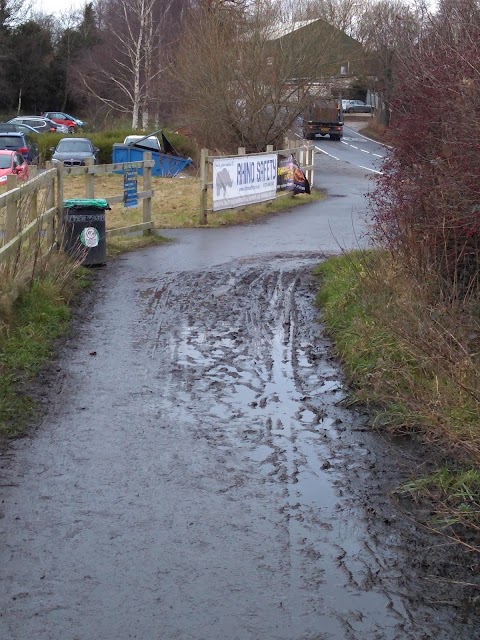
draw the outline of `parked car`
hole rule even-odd
[[[36,116],[18,116],[8,121],[12,123],[24,124],[33,127],[38,133],[70,133],[68,127],[54,122],[48,118]]]
[[[153,151],[161,152],[162,151],[160,143],[158,137],[153,135],[149,136],[135,135],[128,135],[124,140],[123,144],[133,146],[138,146],[144,149],[149,149]]]
[[[38,133],[34,128],[24,124],[5,122],[7,123],[1,122],[0,125],[0,132],[16,132],[34,134]]]
[[[71,133],[74,133],[79,126],[83,126],[83,122],[78,120],[67,114],[63,112],[46,112],[41,115],[59,124],[66,126]],[[81,122],[81,124],[78,123]]]
[[[6,150],[0,150],[0,185],[6,184],[8,175],[16,175],[19,180],[27,180],[29,171],[28,164],[22,154],[21,154],[16,151]]]
[[[86,125],[86,122],[76,117],[71,115],[64,112],[45,112],[47,113],[43,114],[45,117],[49,117],[52,119],[54,119],[50,117],[55,113],[58,113],[65,117],[68,120],[70,120],[74,122],[77,126],[82,127]]]
[[[4,149],[18,152],[23,156],[29,164],[37,164],[38,160],[38,148],[34,138],[30,134],[17,132],[0,132],[0,150]]]
[[[369,105],[364,102],[360,100],[342,100],[342,107],[344,112],[351,113],[371,113],[375,110],[372,105]]]
[[[57,162],[61,161],[67,166],[81,166],[85,165],[85,161],[91,157],[96,165],[99,163],[98,155],[99,149],[93,146],[92,142],[87,138],[62,138],[58,143],[52,156],[52,161]]]

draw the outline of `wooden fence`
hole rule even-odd
[[[310,184],[313,185],[314,169],[314,145],[299,139],[290,140],[285,139],[285,149],[274,151],[273,146],[269,145],[264,153],[249,154],[249,157],[253,155],[258,156],[275,153],[281,155],[286,156],[294,154],[299,165],[303,170]],[[208,190],[213,187],[213,181],[212,177],[213,169],[213,160],[226,157],[227,156],[209,156],[209,149],[202,149],[200,160],[200,203],[199,212],[200,224],[207,224],[207,213],[213,210],[207,207],[208,199]],[[228,157],[238,157],[246,155],[246,149],[239,146],[237,154]]]
[[[42,232],[42,243],[47,253],[61,244],[64,191],[64,179],[66,175],[85,175],[85,198],[104,197],[102,193],[95,193],[95,176],[119,172],[132,167],[143,169],[143,188],[138,194],[138,199],[142,200],[143,212],[143,219],[141,223],[113,229],[107,229],[106,233],[107,237],[122,235],[137,231],[149,232],[153,228],[152,213],[152,189],[151,170],[154,164],[150,153],[145,153],[143,161],[102,165],[93,165],[66,167],[61,162],[54,166],[48,165],[46,170],[37,174],[35,166],[30,168],[32,177],[24,183],[18,185],[16,176],[8,176],[6,193],[0,194],[0,232],[0,264],[6,260],[21,249],[23,242]],[[120,203],[124,201],[124,194],[104,198],[109,204]]]

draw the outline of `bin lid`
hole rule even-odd
[[[64,201],[63,206],[65,209],[78,208],[89,208],[100,209],[104,210],[107,209],[111,209],[106,199],[68,199]]]

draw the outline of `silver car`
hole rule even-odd
[[[374,107],[360,100],[342,100],[342,107],[344,112],[349,113],[371,113],[374,111]]]
[[[39,133],[47,133],[52,132],[69,134],[69,129],[64,125],[56,123],[49,119],[50,118],[35,116],[18,116],[8,121],[11,123],[17,123],[27,125],[35,129]]]

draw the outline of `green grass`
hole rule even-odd
[[[168,178],[154,177],[151,182],[154,193],[152,200],[152,218],[156,229],[169,228],[192,228],[201,226],[199,216],[200,194],[200,182],[198,178],[190,176],[183,178]],[[311,194],[300,194],[293,196],[288,192],[278,194],[274,200],[228,210],[207,213],[208,223],[203,227],[219,227],[250,223],[270,215],[316,201],[324,197],[321,191],[313,189]],[[143,221],[142,207],[141,202],[139,207],[127,209],[121,204],[113,204],[106,214],[106,222],[109,229],[135,224]],[[95,196],[105,198],[123,194],[123,176],[115,174],[95,176]],[[64,184],[64,198],[81,198],[86,197],[84,176],[66,176]],[[207,207],[212,208],[212,193],[209,189]]]
[[[399,495],[406,495],[416,500],[426,499],[436,505],[429,524],[452,539],[460,541],[461,532],[467,530],[478,537],[480,533],[480,472],[477,468],[453,469],[442,467],[430,475],[415,479],[402,485],[395,493]],[[480,551],[472,538],[468,543],[462,537],[462,542],[472,550]]]
[[[28,383],[40,370],[51,356],[55,339],[64,334],[68,328],[70,316],[70,309],[57,284],[48,279],[32,283],[32,287],[18,298],[1,326],[0,337],[0,435],[9,436],[21,434],[34,412],[34,403],[28,395]]]
[[[436,515],[434,528],[461,526],[471,533],[480,534],[480,471],[474,466],[466,470],[460,468],[480,463],[480,422],[479,355],[475,343],[479,319],[465,307],[431,302],[424,283],[418,285],[385,255],[380,252],[357,251],[328,259],[314,270],[319,277],[318,305],[322,310],[322,318],[333,341],[335,351],[342,361],[352,391],[349,397],[349,403],[361,403],[370,406],[373,426],[402,434],[413,432],[427,442],[435,442],[461,470],[444,468],[426,478],[414,479],[398,492],[414,496],[427,495],[435,505]],[[449,529],[448,536],[456,540],[459,532]]]
[[[422,287],[417,286],[380,252],[356,251],[332,258],[319,265],[316,271],[321,283],[317,298],[326,325],[356,396],[362,402],[378,407],[377,423],[406,431],[420,430],[426,438],[440,439],[462,449],[474,460],[480,460],[480,426],[478,354],[470,337],[475,335],[478,322],[464,307],[433,306],[426,295],[422,300]]]
[[[387,355],[390,362],[408,360],[408,355],[401,350],[397,338],[385,327],[379,324],[372,313],[371,302],[365,294],[363,281],[366,275],[365,266],[374,254],[367,252],[356,251],[326,260],[316,268],[316,274],[321,277],[322,285],[317,295],[317,304],[322,308],[323,316],[329,331],[335,341],[335,348],[344,364],[347,375],[357,388],[369,383],[372,376]],[[377,397],[372,395],[371,400],[378,401]],[[389,371],[384,371],[385,375],[389,376]]]
[[[471,505],[476,503],[480,494],[480,471],[474,468],[459,470],[452,470],[446,467],[444,467],[431,474],[411,481],[403,485],[396,493],[407,494],[414,496],[424,496],[429,495],[433,492],[438,492],[441,497],[446,500],[451,501],[458,505]]]

